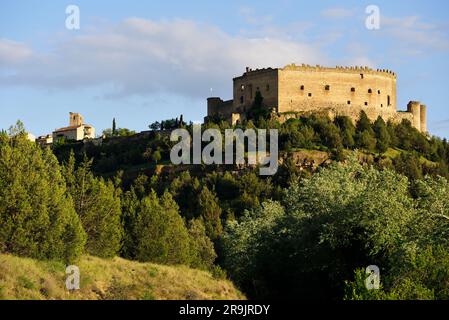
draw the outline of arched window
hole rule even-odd
[[[351,89],[351,92],[355,92],[355,88],[353,86]]]
[[[368,93],[371,94],[372,93],[372,89],[370,89],[372,88],[368,89]]]
[[[304,90],[304,85],[301,85],[300,88],[300,90]]]
[[[328,91],[330,90],[330,85],[325,85],[325,90]]]

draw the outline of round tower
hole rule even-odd
[[[413,114],[413,120],[412,124],[417,130],[421,131],[421,106],[420,102],[416,101],[410,101],[407,106],[407,111]]]
[[[427,121],[426,112],[427,108],[426,105],[422,104],[421,103],[420,114],[420,129],[423,133],[427,132],[427,127],[426,125]]]

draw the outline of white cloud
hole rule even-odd
[[[4,59],[9,67],[14,67],[14,74],[0,76],[0,84],[5,85],[27,85],[36,87],[72,89],[83,87],[107,85],[116,89],[107,96],[113,97],[137,94],[141,95],[165,92],[194,97],[206,97],[210,92],[210,88],[214,88],[215,94],[231,94],[231,78],[242,73],[246,66],[257,68],[270,66],[275,67],[291,63],[322,63],[326,60],[317,47],[304,43],[285,39],[251,38],[230,35],[212,25],[198,23],[187,20],[154,21],[137,18],[129,18],[114,26],[74,36],[69,35],[57,42],[49,53],[37,53],[22,45],[0,47],[0,57],[11,56],[11,47],[21,52],[21,57],[27,57],[14,65]]]
[[[27,59],[32,55],[32,51],[25,45],[21,43],[6,39],[2,38],[4,39],[0,39],[0,66],[10,66],[19,62],[21,62]]]
[[[341,18],[345,18],[353,16],[354,12],[354,10],[353,9],[339,8],[328,8],[330,9],[323,10],[320,14],[324,17],[337,19]]]
[[[382,30],[389,36],[393,37],[399,42],[398,44],[403,48],[402,52],[407,52],[411,54],[417,54],[425,52],[430,49],[435,50],[441,50],[445,51],[449,49],[449,41],[447,33],[447,25],[446,27],[435,24],[422,22],[420,17],[416,16],[400,17],[401,18],[393,17],[381,16],[381,21],[380,30]]]

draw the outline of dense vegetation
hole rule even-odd
[[[372,124],[363,112],[355,125],[346,117],[329,118],[316,115],[295,117],[281,124],[266,112],[260,112],[260,102],[253,106],[252,118],[236,126],[242,128],[278,128],[281,156],[299,151],[320,150],[330,154],[332,161],[317,170],[298,167],[288,155],[273,177],[259,176],[257,168],[228,165],[199,165],[171,166],[169,160],[170,148],[169,129],[183,127],[192,130],[181,118],[152,123],[148,132],[136,134],[127,129],[112,128],[101,142],[61,142],[51,148],[41,148],[26,140],[23,127],[19,125],[0,135],[0,252],[41,259],[76,260],[84,253],[104,258],[119,256],[127,259],[165,264],[180,264],[211,271],[217,276],[227,275],[251,298],[369,299],[449,299],[449,255],[447,251],[449,224],[449,145],[446,140],[420,134],[407,120],[399,124],[385,123],[380,117]],[[366,290],[364,268],[373,264],[381,268],[382,290]],[[217,128],[223,131],[230,127],[226,122],[216,119],[203,125],[203,129]]]

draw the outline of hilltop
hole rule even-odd
[[[214,278],[210,273],[182,266],[168,266],[150,263],[141,263],[116,257],[110,260],[84,255],[77,264],[80,270],[80,290],[71,293],[65,289],[65,266],[62,262],[48,261],[42,261],[5,254],[0,254],[0,299],[30,299],[34,300],[49,299],[89,299],[112,300],[133,299],[153,300],[214,299],[244,299],[245,297],[234,287],[230,281]]]

